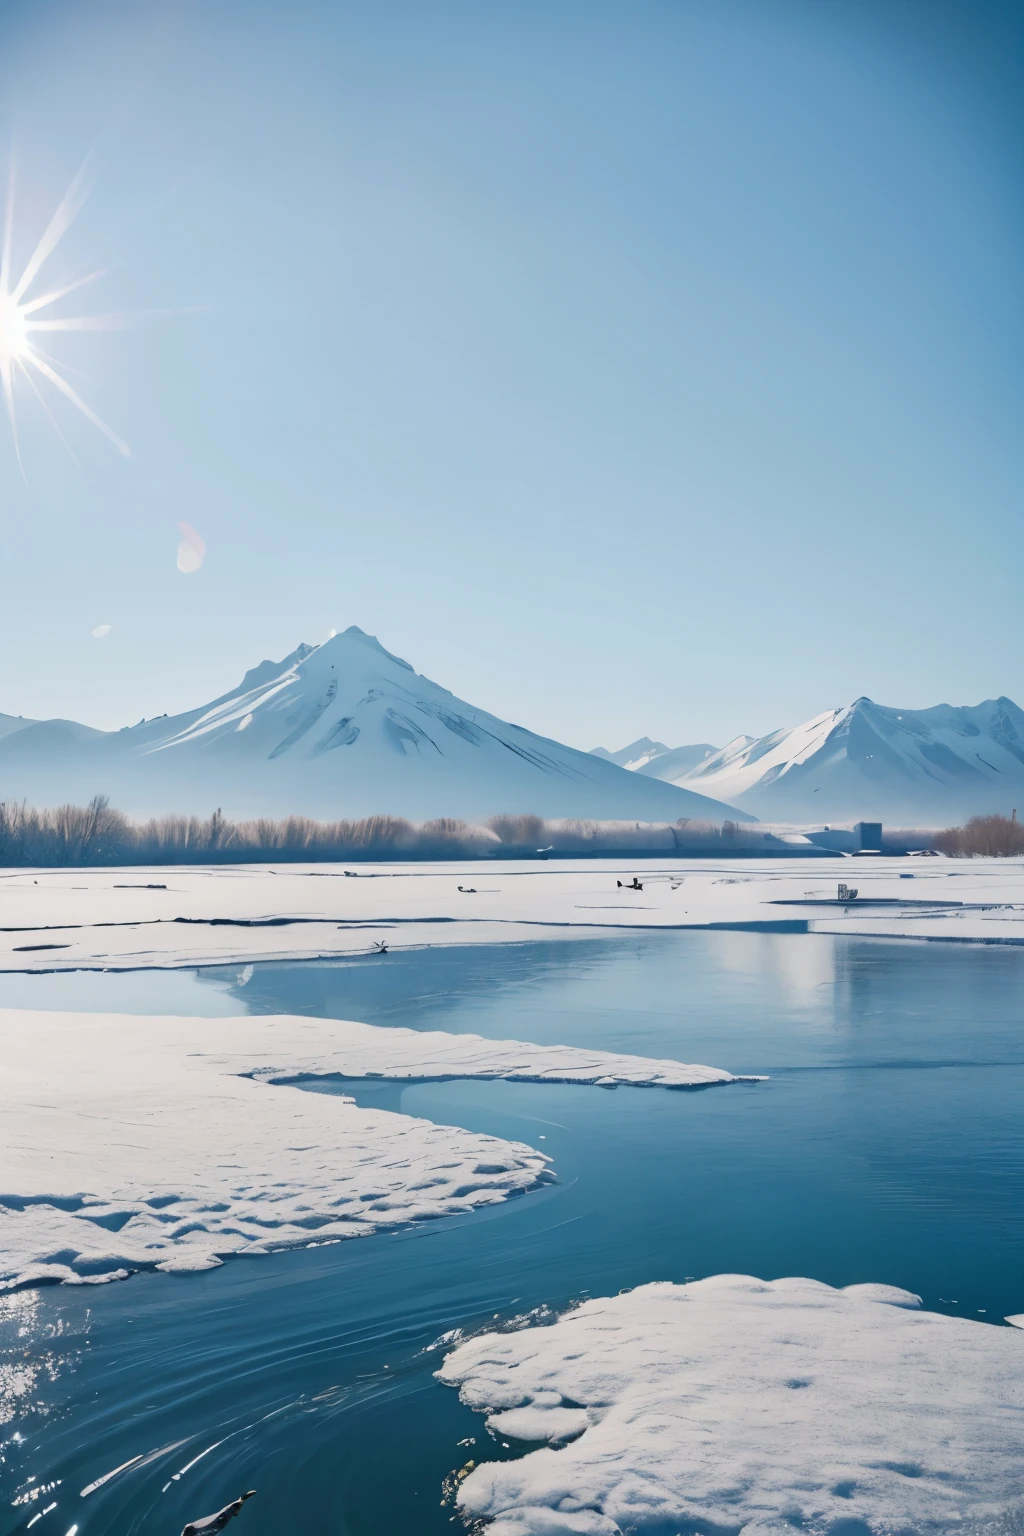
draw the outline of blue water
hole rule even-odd
[[[452,1509],[440,1505],[442,1478],[468,1458],[516,1455],[488,1439],[479,1419],[432,1379],[440,1334],[638,1283],[735,1270],[771,1277],[803,1273],[837,1285],[877,1279],[915,1289],[930,1307],[991,1322],[1024,1309],[1024,954],[1008,949],[696,931],[603,940],[407,952],[343,963],[260,966],[242,987],[233,971],[0,978],[0,1005],[200,1013],[287,1011],[618,1049],[770,1074],[770,1081],[691,1093],[502,1083],[356,1084],[359,1101],[531,1142],[553,1156],[559,1183],[476,1215],[316,1250],[237,1261],[196,1277],[143,1276],[98,1288],[40,1290],[15,1299],[0,1330],[9,1370],[44,1361],[24,1412],[0,1429],[1,1532],[21,1531],[41,1509],[57,1505],[31,1527],[38,1536],[170,1533],[250,1486],[259,1490],[234,1529],[247,1536],[302,1530],[354,1536],[451,1532]],[[78,1491],[122,1463],[157,1451],[83,1499]],[[32,1503],[10,1502],[52,1482],[57,1485]]]

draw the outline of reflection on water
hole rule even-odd
[[[10,1509],[22,1512],[14,1524],[37,1525],[43,1510],[57,1502],[56,1492],[62,1481],[58,1476],[47,1480],[30,1475],[19,1481],[18,1472],[24,1465],[30,1440],[40,1427],[39,1421],[54,1411],[48,1390],[67,1372],[73,1370],[80,1356],[81,1342],[77,1324],[69,1327],[59,1308],[52,1308],[38,1290],[27,1291],[0,1296],[0,1487],[9,1492]],[[87,1334],[88,1319],[82,1323]]]
[[[753,979],[755,986],[766,975],[770,975],[791,1006],[818,1009],[821,1005],[819,990],[834,985],[841,962],[842,941],[828,935],[805,936],[805,943],[793,942],[793,936],[779,936],[763,933],[721,932],[710,937],[720,966]]]
[[[480,1420],[432,1380],[441,1336],[584,1294],[722,1271],[811,1275],[836,1285],[878,1279],[918,1291],[936,1309],[991,1320],[1024,1309],[1024,1127],[1024,953],[784,935],[686,932],[537,945],[430,950],[334,964],[257,966],[242,986],[237,968],[200,974],[21,978],[21,1006],[121,1007],[146,1012],[289,1011],[636,1051],[771,1074],[771,1081],[692,1094],[509,1083],[318,1084],[412,1114],[530,1142],[552,1155],[561,1182],[509,1204],[388,1236],[246,1261],[193,1277],[142,1276],[120,1285],[49,1290],[9,1299],[0,1326],[6,1361],[2,1532],[20,1531],[45,1508],[33,1536],[170,1532],[254,1486],[241,1536],[305,1528],[350,1536],[451,1531],[451,1511],[440,1506],[441,1479],[470,1457],[514,1455],[489,1440]],[[7,978],[0,980],[0,1005],[12,1002]]]
[[[40,1377],[54,1380],[63,1361],[57,1349],[44,1350],[39,1347],[45,1339],[59,1340],[62,1330],[60,1322],[41,1316],[40,1295],[36,1290],[0,1296],[0,1428],[35,1411],[42,1411],[42,1404],[35,1396]]]

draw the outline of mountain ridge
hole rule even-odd
[[[969,706],[935,705],[918,711],[879,705],[863,694],[851,703],[757,738],[740,735],[700,764],[674,772],[670,753],[654,756],[634,771],[702,791],[768,821],[812,822],[824,819],[874,819],[932,823],[966,820],[971,815],[1010,810],[1024,802],[1024,712],[1005,695]]]
[[[719,822],[737,813],[698,792],[631,774],[616,765],[499,719],[423,676],[356,625],[318,646],[300,645],[279,662],[265,660],[247,671],[240,684],[198,708],[105,733],[73,722],[30,722],[0,737],[0,799],[26,798],[40,805],[87,799],[99,792],[130,814],[209,813],[216,805],[235,818],[298,815],[330,819],[385,813],[421,820],[444,816],[472,819],[508,811],[552,817],[673,821],[687,817]]]

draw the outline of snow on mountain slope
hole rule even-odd
[[[667,782],[677,782],[682,775],[691,772],[716,754],[718,749],[708,743],[695,743],[666,750],[658,755],[653,755],[645,762],[629,765],[642,774]]]
[[[788,731],[780,730],[755,740],[741,736],[695,770],[673,777],[674,782],[726,800],[767,820],[792,821],[875,819],[923,824],[935,821],[961,821],[974,814],[1024,807],[1024,712],[1005,696],[970,707],[939,706],[918,711],[890,709],[862,696],[851,705],[822,714]]]
[[[642,737],[613,753],[602,747],[591,748],[591,754],[633,771],[637,771],[641,766],[657,756],[664,754],[670,750],[664,743],[654,741],[648,737]]]
[[[47,721],[0,740],[0,796],[49,803],[107,793],[114,804],[136,815],[174,811],[207,814],[217,805],[232,817],[301,814],[322,818],[352,817],[384,812],[420,820],[443,815],[473,819],[499,812],[530,812],[549,817],[667,820],[690,817],[719,821],[736,813],[698,793],[626,772],[615,764],[533,734],[458,700],[354,626],[318,647],[301,646],[281,663],[263,662],[232,690],[200,709],[107,733]]]
[[[616,752],[610,752],[600,746],[591,750],[592,754],[610,761],[629,770],[669,782],[674,782],[715,754],[718,749],[707,743],[690,744],[672,749],[648,737],[642,737]]]

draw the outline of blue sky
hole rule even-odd
[[[770,730],[865,694],[906,707],[1024,694],[1021,629],[1022,19],[1018,6],[933,0],[672,0],[466,0],[118,5],[0,1],[0,97],[17,164],[16,251],[23,260],[90,149],[91,199],[45,270],[55,280],[99,266],[107,275],[61,304],[60,313],[142,312],[134,329],[46,339],[76,387],[132,448],[128,460],[52,393],[48,398],[77,465],[28,391],[18,399],[24,479],[0,421],[0,710],[118,725],[197,704],[232,685],[249,665],[356,622],[452,691],[505,717],[586,748],[652,733],[673,743]],[[174,566],[179,519],[206,538],[206,563],[189,576]]]

